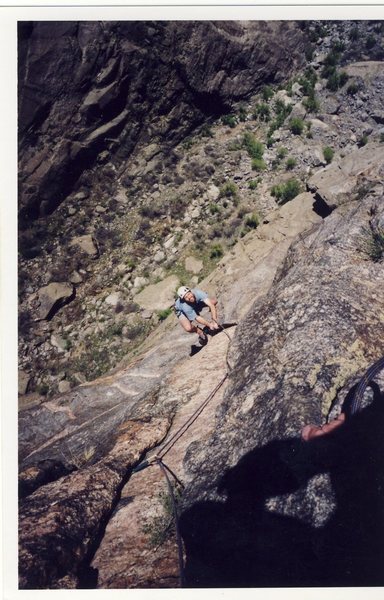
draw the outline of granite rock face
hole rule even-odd
[[[142,357],[120,371],[21,413],[21,435],[20,579],[22,587],[177,587],[177,550],[171,537],[158,545],[153,536],[169,522],[158,499],[167,494],[155,467],[131,477],[131,471],[149,449],[161,446],[197,409],[215,385],[230,367],[228,381],[215,397],[212,406],[165,459],[186,485],[182,494],[181,525],[186,553],[186,581],[188,586],[306,585],[378,582],[375,569],[381,554],[366,553],[368,544],[377,549],[377,538],[366,532],[368,524],[362,519],[363,544],[352,558],[347,545],[356,542],[349,526],[365,497],[354,488],[369,489],[374,505],[380,506],[376,478],[380,418],[376,402],[332,439],[304,445],[299,438],[301,427],[308,422],[321,423],[370,362],[382,354],[383,292],[382,261],[373,261],[367,250],[370,222],[381,223],[383,207],[381,197],[374,194],[340,207],[324,220],[312,212],[288,241],[281,242],[284,223],[295,222],[295,202],[282,208],[259,233],[248,235],[248,282],[250,291],[269,255],[273,274],[252,306],[225,260],[218,270],[224,287],[227,278],[228,294],[237,297],[240,325],[228,333],[231,344],[223,332],[210,340],[208,346],[191,359],[188,355],[191,339],[179,329],[172,315],[145,344]],[[351,455],[360,475],[342,475]],[[346,512],[345,488],[353,491],[355,500]],[[361,463],[372,451],[372,468],[365,473]],[[296,198],[296,208],[310,201],[310,194]],[[336,547],[336,558],[332,570],[326,559]],[[349,567],[362,560],[366,569],[362,573]],[[151,561],[137,560],[150,550]],[[367,427],[374,431],[363,444]],[[207,289],[214,284],[209,280],[201,285]]]
[[[219,115],[229,110],[233,101],[244,99],[267,79],[279,81],[296,65],[301,63],[304,39],[295,22],[127,22],[61,22],[21,23],[19,30],[19,123],[21,196],[20,201],[21,219],[28,219],[51,213],[75,187],[83,172],[93,166],[107,154],[119,176],[131,177],[143,170],[152,171],[161,153],[168,150],[209,115]],[[158,139],[157,143],[149,143],[151,139]],[[127,158],[132,162],[127,170]]]
[[[71,280],[49,260],[57,253],[79,277],[75,300],[49,320],[37,321],[39,336],[22,347],[20,392],[19,413],[19,572],[21,589],[178,587],[177,547],[169,491],[157,463],[134,474],[133,469],[145,458],[162,455],[176,494],[185,560],[186,587],[366,586],[383,585],[383,375],[378,376],[365,395],[363,411],[352,417],[347,413],[352,391],[367,366],[382,355],[384,225],[380,115],[383,84],[380,65],[351,66],[351,77],[361,77],[369,87],[350,94],[343,89],[331,94],[322,79],[316,83],[323,114],[304,117],[313,137],[293,136],[287,123],[274,133],[296,161],[293,174],[277,161],[276,146],[265,150],[266,171],[256,179],[249,154],[239,147],[246,132],[261,136],[270,126],[251,117],[251,102],[234,129],[218,121],[211,137],[198,137],[173,174],[178,187],[181,177],[193,177],[193,195],[186,197],[163,180],[129,198],[129,187],[136,177],[154,181],[161,152],[172,162],[172,144],[208,115],[227,110],[232,99],[246,98],[248,89],[259,85],[258,69],[276,77],[274,52],[262,42],[281,29],[282,23],[190,23],[128,23],[56,23],[57,48],[47,24],[22,25],[20,68],[23,78],[20,139],[25,218],[53,210],[68,190],[55,187],[62,168],[71,190],[94,163],[94,175],[125,182],[114,206],[85,185],[55,212],[68,211],[58,230],[60,242],[66,225],[68,246],[61,251],[52,243],[44,256],[27,259],[37,284],[25,286],[29,306],[37,312],[38,291],[54,282]],[[170,265],[185,278],[186,258],[192,255],[192,230],[203,232],[203,254],[209,253],[215,232],[203,227],[208,219],[223,231],[241,231],[215,268],[197,285],[218,298],[219,321],[232,324],[212,337],[202,349],[195,334],[184,333],[173,314],[153,328],[149,335],[105,375],[85,378],[80,346],[110,354],[122,340],[127,353],[138,318],[129,304],[147,293],[157,304],[141,312],[142,320],[153,318],[150,311],[164,309],[176,280],[168,280]],[[114,229],[118,221],[108,221],[114,209],[122,209],[123,233],[141,236],[148,255],[139,254],[141,270],[137,270],[128,239],[116,236],[115,254],[100,267],[108,247],[91,220],[95,216]],[[305,443],[299,438],[302,425],[325,423],[343,410],[348,414],[345,425],[331,435]],[[58,393],[45,397],[34,377],[47,369],[48,348],[56,353]],[[300,178],[302,193],[280,207],[271,194],[271,188],[293,176]],[[80,321],[80,336],[70,337],[71,323],[81,312],[74,307],[80,296],[91,307],[90,319]],[[98,261],[84,251],[68,245],[74,236],[98,239]],[[289,66],[300,44],[295,24],[289,24],[287,54],[280,64]],[[323,148],[331,143],[336,151],[332,164],[321,170]],[[341,29],[331,24],[332,37],[323,40],[317,51],[330,50]],[[165,200],[178,217],[177,228],[159,208]],[[39,361],[25,368],[33,344],[42,349]],[[358,149],[357,134],[370,128],[372,141]],[[222,197],[224,183],[236,181],[236,197]],[[76,367],[70,371],[66,363],[68,345]],[[192,68],[191,48],[197,48],[198,69]],[[184,247],[179,267],[170,259]],[[26,63],[37,86],[33,96]],[[53,323],[67,310],[59,328]],[[317,70],[326,58],[315,58]],[[109,171],[102,170],[109,153]],[[59,96],[49,96],[56,85]],[[48,90],[41,74],[45,68]]]
[[[300,429],[308,422],[323,424],[337,401],[340,390],[349,390],[356,381],[354,376],[383,355],[384,347],[381,333],[384,320],[382,263],[370,261],[364,251],[370,220],[383,212],[382,197],[372,196],[337,209],[322,223],[293,243],[269,293],[255,303],[237,330],[229,357],[232,367],[229,384],[222,404],[218,410],[215,431],[211,438],[191,448],[185,459],[185,467],[195,475],[185,493],[185,509],[181,520],[187,555],[187,579],[192,587],[287,585],[312,585],[323,581],[330,585],[355,585],[379,580],[379,562],[382,558],[382,548],[377,556],[380,533],[368,529],[371,516],[364,514],[364,502],[370,502],[360,489],[364,485],[372,494],[375,518],[380,519],[382,497],[378,481],[382,480],[380,426],[383,422],[383,413],[378,391],[375,402],[363,413],[352,419],[337,433],[307,446],[299,438]],[[351,525],[352,519],[361,519],[361,526],[356,532]]]

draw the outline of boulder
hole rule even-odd
[[[186,270],[194,274],[196,274],[200,273],[204,266],[202,260],[196,259],[196,258],[192,256],[188,256],[184,261],[185,267]]]
[[[68,392],[71,388],[72,386],[70,382],[66,380],[61,380],[58,384],[58,389],[59,393],[64,393]]]
[[[121,302],[122,296],[120,292],[115,292],[110,294],[105,298],[104,302],[109,305],[114,307],[117,306],[118,303]]]
[[[93,238],[92,235],[82,235],[84,236],[79,236],[72,239],[69,246],[77,246],[84,252],[92,258],[96,258],[98,255],[98,251]]]
[[[306,116],[307,110],[304,105],[300,102],[298,102],[294,104],[289,118],[298,118],[302,119]]]
[[[44,400],[44,396],[43,396],[36,392],[32,392],[19,396],[18,401],[18,411],[22,411],[36,407],[40,405]]]
[[[70,275],[70,282],[74,284],[82,283],[83,282],[83,278],[81,275],[78,271],[73,271]]]
[[[359,184],[364,185],[366,189],[381,183],[383,175],[384,163],[384,145],[376,142],[372,142],[346,156],[336,163],[332,163],[324,169],[314,175],[309,181],[307,185],[310,190],[320,196],[330,209],[332,209],[350,200],[353,193],[358,193]]]
[[[73,286],[67,283],[53,282],[39,289],[38,293],[38,297],[40,304],[38,311],[38,318],[41,320],[50,320],[60,308],[75,298],[75,290]]]
[[[162,281],[145,287],[140,293],[135,296],[135,301],[143,308],[152,311],[161,310],[167,308],[173,304],[175,297],[175,290],[179,284],[178,276],[172,275]]]
[[[58,352],[65,352],[68,348],[69,345],[67,340],[57,334],[52,334],[50,340],[51,345],[55,347],[60,351]]]
[[[135,289],[137,289],[144,286],[148,283],[148,279],[145,277],[141,276],[137,276],[136,278],[135,276],[134,284],[133,284]]]
[[[154,256],[154,260],[156,263],[160,263],[164,260],[166,256],[164,252],[162,250],[158,250],[155,254]]]
[[[207,196],[210,201],[214,201],[218,199],[220,194],[220,191],[218,187],[213,184],[209,186],[206,192]]]

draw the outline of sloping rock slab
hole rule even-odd
[[[193,476],[185,492],[181,526],[187,554],[186,583],[192,587],[332,585],[384,585],[380,566],[383,529],[371,526],[370,509],[376,526],[381,519],[383,467],[383,411],[382,398],[331,436],[306,444],[300,441],[300,429],[308,422],[323,424],[340,390],[347,391],[368,366],[384,353],[382,330],[384,321],[382,264],[369,261],[360,248],[362,237],[369,228],[370,213],[382,214],[384,210],[382,199],[367,198],[335,210],[321,225],[295,242],[269,294],[255,303],[239,327],[229,358],[233,367],[224,400],[217,414],[216,427],[211,438],[190,448],[184,460],[185,469]]]
[[[382,182],[384,174],[384,145],[379,143],[370,143],[362,148],[356,150],[338,162],[331,164],[327,167],[313,176],[308,183],[309,190],[320,196],[330,209],[349,201],[354,194],[358,193],[358,187],[371,187]]]

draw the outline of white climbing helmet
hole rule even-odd
[[[181,286],[177,291],[177,294],[180,299],[183,299],[187,292],[191,291],[190,288],[189,288],[185,286]]]

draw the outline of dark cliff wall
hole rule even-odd
[[[293,22],[128,22],[52,22],[20,23],[19,30],[19,137],[21,223],[52,212],[73,189],[84,171],[94,165],[100,153],[106,151],[116,170],[116,177],[125,176],[128,186],[134,175],[128,160],[140,157],[140,150],[150,143],[153,147],[147,158],[152,158],[181,140],[188,132],[210,116],[217,116],[228,111],[233,103],[246,98],[266,81],[278,81],[287,75],[302,59],[304,39],[298,26]]]

